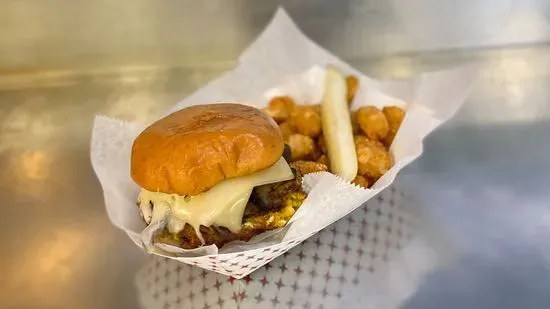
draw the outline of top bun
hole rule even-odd
[[[256,108],[238,104],[211,104],[192,106],[178,111],[163,118],[146,128],[134,141],[131,157],[131,175],[134,181],[146,190],[170,194],[187,195],[196,195],[206,191],[225,179],[247,175],[270,167],[280,159],[284,149],[283,137],[276,123],[268,116]]]

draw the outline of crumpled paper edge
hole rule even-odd
[[[320,49],[326,52],[319,61],[314,57],[306,57],[300,62],[301,66],[293,66],[285,68],[288,72],[296,72],[303,69],[310,65],[315,66],[332,62],[340,62],[339,67],[347,73],[356,74],[368,80],[367,84],[362,80],[362,85],[366,84],[368,88],[375,89],[385,84],[369,79],[347,64],[328,52],[305,36],[296,26],[287,14],[281,8],[277,13],[274,18],[283,19],[287,30],[300,33],[304,38],[299,44],[311,46],[317,49]],[[243,54],[240,58],[240,62],[248,61],[249,58],[255,55],[250,55],[249,52],[257,48],[257,45],[262,45],[262,40],[266,40],[270,36],[279,35],[283,32],[280,28],[275,31],[268,27],[258,38]],[[200,89],[194,94],[189,97],[185,100],[187,102],[192,101],[193,96],[199,94],[201,90],[204,91],[211,91],[216,84],[221,82],[230,72],[228,72],[217,79],[208,84],[206,87]],[[224,91],[223,99],[221,96],[219,101],[236,101],[240,99],[229,96],[228,97]],[[132,240],[137,243],[132,231],[126,231]],[[426,74],[423,74],[418,78],[420,85]],[[170,112],[181,108],[180,104],[177,104]],[[271,81],[268,82],[268,78],[262,79],[263,83],[270,83]],[[300,239],[304,239],[310,236],[303,235]],[[237,67],[234,71],[239,72],[239,67]],[[390,181],[389,185],[395,177],[395,174]],[[277,65],[272,62],[269,66]],[[268,76],[270,72],[263,72]],[[284,59],[284,57],[280,59],[276,57],[275,58],[279,60]],[[453,111],[447,118],[449,117],[455,112]],[[188,257],[192,259],[197,257]],[[250,251],[257,250],[255,249],[251,249]],[[278,80],[274,80],[274,84]],[[189,106],[193,104],[185,104]],[[386,185],[380,190],[388,186]],[[116,222],[112,222],[117,226]],[[262,68],[255,68],[258,70]],[[247,72],[240,72],[242,74]],[[438,71],[434,74],[437,75]],[[328,177],[322,177],[325,179]],[[355,208],[359,206],[358,204]]]

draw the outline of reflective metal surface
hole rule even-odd
[[[160,2],[143,0],[119,1],[100,0],[92,2],[61,0],[42,1],[32,0],[6,0],[0,6],[0,70],[25,70],[94,68],[140,64],[194,64],[216,61],[233,61],[250,41],[262,30],[277,7],[281,5],[293,16],[306,33],[323,46],[346,59],[397,53],[538,43],[550,40],[550,2],[543,0],[431,0],[411,1],[342,0],[337,2],[308,0],[256,1],[246,0],[229,1],[213,0],[200,3],[190,0],[168,0]]]
[[[262,29],[275,9],[276,3],[211,1],[200,5],[188,1],[150,2],[144,1],[90,1],[6,1],[0,4],[0,195],[3,199],[3,214],[0,220],[0,263],[4,280],[0,281],[0,308],[137,308],[137,297],[133,282],[135,272],[147,257],[108,222],[104,209],[100,190],[89,162],[89,142],[92,119],[98,113],[139,121],[153,120],[165,109],[233,65],[239,53]],[[432,275],[408,304],[407,308],[493,308],[516,307],[542,308],[548,300],[547,288],[550,284],[548,240],[549,193],[544,190],[550,182],[550,87],[550,10],[548,1],[417,1],[414,5],[396,1],[282,1],[307,34],[369,75],[387,78],[402,78],[418,72],[469,62],[480,64],[480,77],[467,104],[450,123],[427,139],[426,154],[405,172],[421,192],[427,206],[462,244],[463,259],[455,267]]]

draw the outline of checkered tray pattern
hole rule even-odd
[[[419,223],[419,210],[411,204],[412,197],[399,190],[395,184],[378,196],[339,221],[297,245],[271,247],[267,265],[263,256],[254,252],[239,255],[236,259],[248,260],[249,269],[263,267],[239,280],[235,279],[236,273],[226,272],[230,277],[172,260],[154,256],[137,274],[136,280],[141,302],[145,308],[198,308],[202,309],[225,308],[333,308],[352,291],[381,275],[392,261],[399,257],[402,251],[415,237]],[[210,269],[220,272],[225,268],[230,269],[232,264],[241,262],[232,259],[213,262]]]

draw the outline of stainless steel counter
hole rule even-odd
[[[104,1],[88,3],[60,0],[52,2],[10,1],[0,4],[0,195],[4,200],[0,222],[1,256],[0,308],[134,308],[138,306],[133,280],[136,271],[147,257],[109,223],[104,210],[101,192],[89,162],[89,142],[92,118],[99,113],[130,120],[147,121],[159,116],[162,111],[225,70],[230,69],[241,50],[259,33],[275,9],[275,5],[213,1],[198,7],[185,2]],[[467,62],[480,63],[480,77],[470,98],[456,117],[427,140],[426,154],[403,174],[423,180],[415,183],[427,206],[461,243],[463,256],[458,265],[432,275],[406,306],[410,308],[519,308],[542,308],[547,303],[550,278],[549,226],[550,194],[546,190],[550,181],[550,13],[547,1],[488,1],[422,1],[414,7],[395,1],[342,1],[313,5],[312,1],[286,1],[286,6],[307,34],[373,77],[402,78],[415,73]]]

